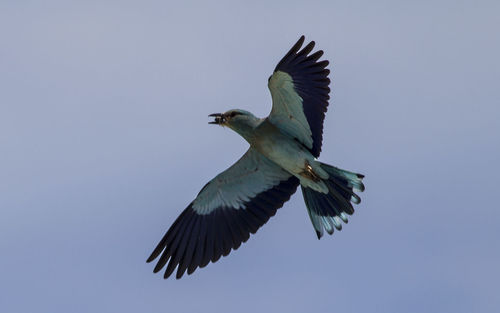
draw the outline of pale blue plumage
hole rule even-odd
[[[214,210],[222,206],[229,207],[235,209],[245,208],[245,202],[248,202],[258,194],[275,186],[284,180],[290,178],[291,174],[287,172],[251,147],[235,164],[212,179],[200,192],[194,201],[192,206],[195,211],[200,214],[209,214]]]
[[[290,197],[300,184],[309,216],[319,240],[325,231],[330,234],[342,228],[342,223],[348,223],[347,216],[355,212],[351,203],[359,204],[360,198],[353,191],[363,191],[362,175],[340,169],[318,161],[322,143],[323,121],[327,109],[329,96],[328,61],[318,61],[324,52],[310,53],[314,47],[313,41],[301,49],[305,37],[301,38],[278,64],[268,83],[272,98],[272,110],[267,118],[258,118],[248,111],[236,109],[210,115],[216,119],[211,123],[231,128],[249,142],[250,148],[236,163],[218,175],[203,187],[195,199],[182,213],[173,224],[150,256],[149,262],[160,256],[153,272],[157,272],[167,265],[164,276],[169,277],[177,267],[176,277],[180,278],[186,270],[189,275],[198,267],[203,267],[236,249],[263,225]]]
[[[312,133],[303,110],[302,98],[299,95],[294,89],[292,77],[288,74],[277,70],[269,79],[268,86],[272,96],[273,107],[268,119],[272,123],[289,136],[298,140],[305,146],[311,149],[313,144]]]

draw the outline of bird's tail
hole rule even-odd
[[[308,187],[301,186],[305,203],[307,207],[310,218],[319,240],[322,236],[325,229],[329,235],[333,234],[335,228],[340,231],[342,228],[342,221],[348,223],[347,215],[351,215],[355,212],[351,203],[359,204],[361,199],[354,191],[362,192],[365,188],[362,182],[363,175],[340,169],[327,164],[321,163],[321,167],[329,174],[329,178],[323,182],[328,186],[329,193],[327,194],[316,191]]]

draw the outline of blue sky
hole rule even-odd
[[[499,312],[498,283],[500,279],[500,212],[496,197],[500,170],[499,119],[500,47],[499,1],[355,1],[197,2],[175,3],[160,1],[3,1],[0,5],[0,251],[0,312],[253,312],[257,311],[321,312]],[[325,122],[322,161],[366,175],[361,205],[342,231],[317,240],[299,191],[260,231],[235,252],[181,280],[163,280],[145,260],[168,227],[208,180],[230,165],[246,151],[247,144],[232,131],[208,125],[208,114],[238,107],[265,117],[272,107],[266,81],[278,61],[302,33],[317,44],[331,62],[332,100]]]

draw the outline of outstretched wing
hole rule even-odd
[[[300,141],[316,157],[320,156],[321,148],[324,116],[327,110],[330,90],[328,86],[330,82],[328,76],[330,72],[326,67],[329,63],[327,60],[317,62],[323,54],[321,50],[309,55],[315,44],[313,40],[300,51],[305,39],[303,35],[277,65],[273,74],[269,79],[268,86],[272,96],[273,107],[268,120],[284,132]]]
[[[155,273],[159,271],[169,262],[164,275],[165,278],[169,277],[177,267],[176,278],[180,279],[186,270],[190,274],[198,267],[205,267],[210,261],[215,262],[222,256],[228,255],[232,249],[236,249],[270,219],[276,212],[291,196],[296,190],[299,183],[298,179],[290,174],[251,147],[236,163],[206,184],[195,199],[181,214],[176,220],[159,243],[146,262],[150,262],[160,256],[159,260],[154,269]]]

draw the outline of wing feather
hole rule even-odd
[[[155,274],[167,265],[164,275],[166,279],[177,269],[176,278],[181,278],[186,271],[190,275],[199,267],[205,267],[210,261],[215,262],[222,256],[227,256],[231,250],[235,250],[272,217],[276,212],[291,196],[296,190],[299,183],[298,179],[288,173],[256,151],[250,148],[244,156],[228,169],[220,174],[204,186],[196,198],[180,215],[175,221],[149,257],[148,263],[160,256],[154,270]]]
[[[330,90],[329,85],[330,81],[328,77],[330,72],[326,67],[330,63],[326,60],[318,61],[323,54],[322,49],[311,54],[315,44],[314,40],[301,49],[305,39],[303,35],[278,64],[269,80],[268,86],[271,92],[273,103],[273,107],[268,119],[284,132],[295,138],[308,148],[315,157],[319,156],[321,149],[324,117],[327,110]]]

